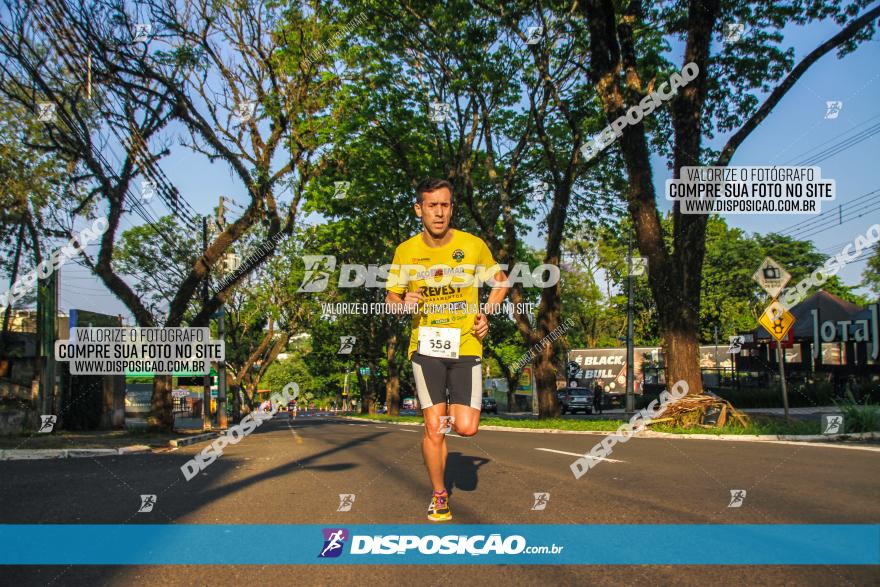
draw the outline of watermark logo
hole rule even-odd
[[[221,279],[213,283],[212,287],[215,295],[224,290],[237,280],[243,273],[253,267],[272,252],[277,245],[288,233],[282,230],[280,230],[271,237],[262,241],[257,248],[250,253],[244,260],[239,260],[235,255],[235,269]]]
[[[844,428],[844,419],[842,415],[836,415],[822,414],[822,434],[829,435],[842,433]]]
[[[535,45],[540,41],[543,36],[544,30],[543,26],[529,26],[527,32],[526,45]]]
[[[696,63],[690,62],[684,66],[680,72],[673,73],[668,81],[661,83],[656,90],[651,92],[640,101],[638,105],[633,106],[607,126],[594,139],[588,139],[581,148],[581,153],[586,161],[590,161],[600,152],[615,142],[623,133],[623,128],[640,123],[644,117],[649,115],[665,102],[672,99],[677,93],[679,88],[685,86],[696,78],[699,73],[699,67]]]
[[[67,245],[56,250],[39,264],[36,269],[20,277],[5,294],[0,294],[0,308],[5,308],[24,296],[30,288],[36,285],[38,279],[46,279],[69,260],[80,253],[86,245],[95,240],[107,230],[109,224],[104,217],[94,220],[92,227],[82,230],[77,237],[70,240]]]
[[[366,14],[361,13],[334,34],[327,43],[319,43],[318,48],[307,55],[304,60],[307,66],[311,66],[314,63],[331,49],[338,45],[343,38],[347,36],[358,26],[365,22],[366,18]]]
[[[447,434],[452,431],[455,420],[454,416],[440,416],[439,419],[438,434]]]
[[[334,199],[340,200],[346,197],[351,185],[351,181],[334,181]]]
[[[532,360],[549,345],[565,334],[566,331],[574,325],[574,318],[568,318],[564,323],[558,326],[534,345],[512,365],[513,371],[518,371]]]
[[[353,351],[356,340],[355,336],[346,335],[340,337],[340,345],[337,354],[342,355],[350,355]]]
[[[634,277],[646,275],[645,274],[647,270],[648,263],[648,259],[644,257],[632,257],[631,262],[631,266],[630,275]]]
[[[593,447],[590,451],[572,463],[570,467],[574,475],[578,479],[612,453],[613,447],[618,443],[625,443],[633,436],[646,428],[650,422],[660,417],[671,404],[686,396],[689,390],[689,386],[685,380],[679,380],[668,391],[664,390],[659,396],[659,407],[657,406],[658,400],[652,400],[648,406],[635,413],[629,421],[621,425],[614,434],[607,436]]]
[[[156,185],[152,180],[146,179],[141,182],[140,191],[140,199],[144,202],[148,202],[152,200],[155,195],[155,191]]]
[[[729,346],[727,352],[729,354],[739,354],[745,341],[745,337],[741,335],[734,335],[729,337]]]
[[[37,116],[39,121],[44,122],[54,122],[56,118],[56,104],[51,102],[42,102],[38,103]]]
[[[314,293],[324,291],[328,285],[330,276],[336,265],[336,257],[328,255],[304,255],[303,258],[305,265],[305,272],[302,284],[297,291],[301,292]]]
[[[340,503],[337,510],[339,512],[346,512],[351,511],[354,502],[356,498],[356,494],[339,494]]]
[[[323,537],[323,547],[317,558],[334,558],[338,557],[342,554],[344,545],[349,536],[348,530],[341,528],[322,529]]]
[[[424,288],[452,288],[481,287],[484,283],[494,287],[501,285],[509,287],[519,283],[525,288],[539,287],[543,288],[555,286],[561,278],[561,271],[558,265],[544,263],[532,268],[525,262],[517,262],[508,271],[509,263],[499,263],[489,267],[468,263],[458,264],[454,267],[443,263],[427,266],[415,263],[375,265],[341,264],[337,281],[338,288],[354,288],[363,287],[377,289],[387,289],[390,285],[404,285],[413,281],[425,281]],[[303,255],[305,270],[303,281],[297,292],[319,293],[329,285],[329,279],[336,267],[336,257],[328,255]],[[506,272],[506,280],[498,282],[494,278],[498,271]],[[435,292],[427,295],[439,295]]]
[[[738,508],[742,506],[744,502],[747,492],[746,490],[736,489],[730,489],[730,501],[727,507],[730,508]]]
[[[541,203],[545,202],[550,189],[549,183],[537,179],[530,184],[530,201],[537,203]]]
[[[152,27],[151,23],[147,22],[145,23],[135,23],[132,38],[132,43],[146,43],[150,34],[152,33]]]
[[[826,101],[826,111],[823,119],[837,119],[843,107],[843,102],[834,100],[835,101]]]
[[[52,432],[57,421],[57,415],[41,415],[41,424],[38,433],[50,433]]]
[[[450,117],[451,107],[449,103],[435,101],[430,104],[429,116],[429,120],[436,123],[444,122]]]
[[[497,533],[487,535],[462,535],[458,534],[440,535],[430,534],[425,536],[413,535],[352,535],[351,540],[350,555],[407,555],[408,551],[415,550],[424,555],[464,555],[477,556],[493,554],[498,555],[517,555],[527,550],[526,539],[520,535],[503,536]],[[531,553],[556,554],[562,552],[564,546],[549,545],[529,547]]]
[[[545,492],[539,493],[534,493],[534,502],[531,508],[532,511],[536,511],[545,510],[550,498],[550,494]]]
[[[856,260],[863,251],[880,241],[880,224],[874,224],[867,229],[865,235],[857,235],[852,243],[847,244],[838,254],[828,258],[823,265],[801,280],[796,286],[787,288],[779,298],[782,307],[768,306],[768,313],[771,307],[775,310],[770,314],[770,319],[777,319],[787,310],[791,309],[806,297],[811,288],[818,288],[832,277],[838,273],[843,266]],[[818,345],[813,345],[814,359],[818,350]]]
[[[256,103],[251,100],[246,100],[238,103],[235,114],[239,124],[250,122],[255,112]]]
[[[242,439],[250,434],[265,421],[272,419],[280,406],[286,405],[299,394],[299,388],[296,383],[292,382],[284,386],[281,393],[272,393],[270,399],[271,409],[267,412],[252,412],[243,418],[239,424],[231,427],[225,434],[220,436],[193,458],[180,466],[185,478],[188,482],[224,454],[225,447],[230,444],[238,444]]]
[[[141,495],[141,504],[138,510],[138,513],[148,513],[152,511],[156,503],[157,497],[154,493],[149,495]]]
[[[734,23],[724,23],[723,37],[724,43],[735,43],[740,40],[744,32],[744,24],[742,23],[732,22]]]
[[[598,135],[596,135],[587,139],[585,143],[581,147],[580,151],[586,163],[590,161],[601,152],[598,142]]]

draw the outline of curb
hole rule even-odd
[[[680,435],[662,432],[649,431],[642,432],[643,437],[648,438],[652,437],[661,438],[690,438],[704,440],[729,440],[752,441],[787,441],[810,442],[837,441],[845,441],[849,440],[856,441],[880,439],[880,432],[822,435],[726,435],[696,434],[684,434]]]
[[[571,430],[549,429],[525,428],[486,425],[480,425],[479,430],[491,430],[534,433],[567,434],[585,435],[583,434],[605,435],[613,433],[615,431],[583,431]],[[423,423],[407,422],[392,422],[353,417],[337,416],[341,419],[350,420],[361,422],[370,422],[384,424],[421,427]]]
[[[204,441],[217,436],[217,433],[213,432],[208,432],[202,434],[170,440],[168,443],[170,447],[176,448]]]
[[[0,450],[0,461],[9,460],[37,460],[71,458],[84,458],[106,456],[117,456],[131,454],[137,454],[151,451],[150,447],[146,445],[133,445],[116,449],[10,449]]]
[[[785,441],[806,442],[851,441],[880,440],[880,432],[825,435],[736,435],[724,434],[720,435],[704,434],[676,434],[646,430],[638,435],[637,438],[654,438],[710,440],[756,442]],[[481,425],[479,430],[491,430],[536,433],[588,435],[607,435],[614,434],[617,430],[601,431],[588,431],[511,427],[487,425]],[[340,417],[341,419],[397,425],[422,426],[422,423],[398,422],[391,422],[352,417]]]

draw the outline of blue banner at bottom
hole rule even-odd
[[[776,565],[880,565],[880,525],[424,525],[339,525],[0,525],[0,564],[9,565],[77,564],[142,565],[199,564],[450,564],[673,565]]]

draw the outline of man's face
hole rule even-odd
[[[443,187],[431,192],[426,192],[422,194],[422,204],[415,204],[415,211],[417,215],[422,221],[425,228],[432,237],[439,238],[443,236],[448,230],[451,219],[453,206],[452,203],[452,194],[448,188]]]

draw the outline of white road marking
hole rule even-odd
[[[555,453],[573,456],[590,458],[609,462],[622,463],[627,461],[611,459],[603,457],[593,457],[580,453],[576,453],[557,450],[553,449],[543,448],[534,448],[536,450]]]
[[[415,430],[412,430],[404,428],[401,428],[400,431],[409,432],[417,433],[419,431]]]
[[[376,426],[377,428],[386,429],[389,427],[383,426]]]

